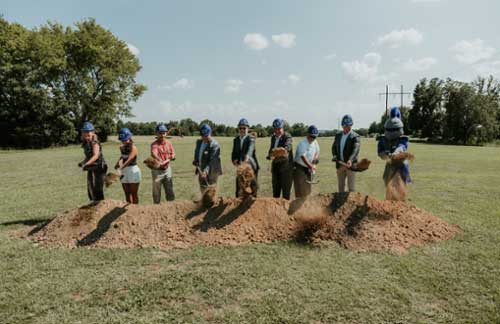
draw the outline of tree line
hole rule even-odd
[[[199,136],[199,128],[201,124],[208,124],[212,129],[213,136],[236,136],[239,132],[237,126],[230,126],[220,123],[216,123],[207,119],[197,122],[189,118],[177,121],[153,122],[146,122],[118,121],[117,128],[125,127],[129,128],[134,135],[152,135],[156,134],[156,126],[160,123],[164,123],[169,129],[169,135],[176,136]],[[301,123],[290,124],[285,121],[284,130],[295,137],[306,136],[308,125]],[[254,133],[258,137],[267,137],[272,135],[274,131],[273,126],[264,126],[260,124],[250,125],[250,132]],[[330,137],[334,136],[337,130],[320,130],[319,137]],[[360,129],[356,130],[363,137],[368,135],[368,129]]]
[[[471,82],[453,80],[449,78],[445,80],[437,78],[420,80],[414,89],[412,107],[405,107],[401,108],[402,118],[405,125],[405,133],[417,137],[426,139],[430,142],[440,143],[470,145],[479,145],[500,139],[500,82],[492,76],[487,78],[479,77]],[[369,129],[369,133],[382,133],[384,123],[387,118],[384,114],[379,122],[373,122]]]

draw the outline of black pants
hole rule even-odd
[[[107,167],[102,168],[97,168],[96,170],[88,171],[87,176],[87,186],[88,196],[91,201],[97,201],[104,200],[104,195],[103,191],[105,174],[106,176]]]
[[[273,198],[279,198],[282,194],[282,197],[288,200],[290,199],[291,188],[292,184],[292,167],[288,161],[281,162],[273,162],[272,169],[272,178]]]

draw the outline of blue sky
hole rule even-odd
[[[337,128],[339,117],[349,112],[354,118],[356,127],[366,127],[385,111],[385,101],[377,95],[388,83],[391,91],[399,91],[401,83],[410,92],[421,77],[448,77],[469,81],[480,75],[492,74],[500,78],[500,0],[465,0],[293,1],[200,1],[93,1],[50,0],[46,1],[0,0],[0,12],[7,20],[31,27],[39,26],[49,20],[69,25],[87,17],[92,17],[130,45],[144,67],[137,79],[148,86],[148,92],[133,106],[134,120],[144,121],[177,119],[190,117],[198,121],[205,118],[234,125],[242,116],[254,123],[268,124],[277,116],[292,122],[314,124],[325,129]],[[389,105],[398,105],[401,98],[391,95]],[[408,103],[412,100],[405,96],[404,100]]]

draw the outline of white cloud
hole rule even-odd
[[[377,53],[367,53],[361,61],[357,60],[348,62],[342,62],[341,66],[346,76],[355,81],[373,81],[377,79],[378,67],[381,61],[381,56]]]
[[[295,46],[296,44],[296,35],[292,33],[281,33],[283,34],[272,35],[272,39],[275,43],[284,48],[290,48]]]
[[[262,50],[268,47],[269,43],[266,37],[261,34],[257,33],[249,33],[244,36],[243,43],[253,50]]]
[[[421,32],[413,28],[409,28],[411,29],[394,30],[389,33],[378,38],[376,45],[386,45],[391,48],[395,48],[399,47],[403,45],[417,45],[422,42],[423,36]]]
[[[484,62],[477,64],[474,68],[475,72],[480,75],[485,76],[493,75],[495,77],[500,77],[500,60],[496,60],[494,61]]]
[[[336,58],[336,54],[334,53],[333,53],[326,55],[324,58],[324,59],[329,61],[334,59]]]
[[[170,90],[174,89],[187,90],[194,88],[195,84],[196,83],[192,80],[185,78],[181,78],[173,83],[172,85],[167,85],[159,86],[158,89],[165,90]]]
[[[412,3],[436,3],[442,1],[440,0],[411,0]]]
[[[438,62],[437,61],[436,59],[432,57],[426,57],[424,58],[413,60],[415,59],[411,58],[407,61],[403,63],[403,69],[407,71],[424,71],[429,69]]]
[[[288,79],[291,83],[295,85],[296,84],[299,82],[300,82],[301,78],[297,75],[294,74],[290,74],[288,77]]]
[[[470,41],[464,40],[456,43],[451,49],[455,53],[455,59],[461,63],[468,64],[472,64],[482,60],[488,59],[492,57],[495,52],[495,49],[491,47],[486,45],[482,39],[478,38]]]
[[[224,92],[229,93],[236,93],[240,92],[240,89],[244,82],[242,80],[234,79],[228,79],[230,80],[226,80],[226,84],[224,90]]]
[[[138,56],[140,53],[140,51],[137,47],[130,43],[127,43],[127,47],[128,49],[133,55]]]

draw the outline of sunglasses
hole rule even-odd
[[[240,127],[239,130],[246,130],[246,127]]]

